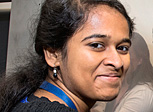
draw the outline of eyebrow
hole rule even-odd
[[[82,42],[89,39],[94,38],[103,38],[110,37],[110,36],[99,34],[95,34],[91,35],[87,37],[84,38],[81,42]],[[131,46],[132,43],[130,39],[128,38],[123,38],[119,44],[124,43],[129,43]]]
[[[132,44],[131,40],[127,38],[123,38],[119,44],[124,43],[129,43],[131,45]]]
[[[84,38],[81,42],[82,42],[88,39],[95,38],[104,38],[109,37],[107,35],[95,34],[89,36]]]

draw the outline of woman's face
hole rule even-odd
[[[67,54],[65,59],[60,61],[60,67],[62,79],[63,82],[68,89],[80,98],[84,100],[86,99],[97,100],[111,100],[116,97],[118,93],[125,73],[129,67],[130,59],[128,50],[130,46],[128,22],[126,20],[119,12],[114,9],[107,6],[102,5],[95,8],[91,10],[87,21],[80,30],[76,32],[68,42],[67,45]]]

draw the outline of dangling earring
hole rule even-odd
[[[56,78],[57,78],[57,69],[58,68],[54,67],[53,72],[53,77]]]

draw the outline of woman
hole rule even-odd
[[[153,110],[153,68],[150,62],[150,57],[149,50],[145,41],[141,35],[137,33],[133,33],[133,36],[131,40],[132,41],[132,45],[130,49],[131,61],[130,66],[124,81],[123,80],[123,85],[118,96],[114,101],[107,104],[105,112],[152,112]]]
[[[116,0],[47,0],[43,3],[35,37],[35,50],[38,55],[37,58],[33,57],[29,63],[20,69],[18,67],[16,72],[5,80],[2,85],[1,90],[1,111],[9,111],[16,112],[21,111],[25,112],[30,111],[41,111],[58,112],[62,111],[67,112],[72,112],[76,111],[83,112],[88,112],[90,108],[94,105],[97,100],[105,101],[109,101],[115,98],[119,91],[124,75],[129,67],[130,59],[128,50],[131,44],[130,39],[133,29],[133,22],[127,14],[122,4]]]

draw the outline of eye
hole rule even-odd
[[[121,46],[117,47],[117,49],[120,53],[125,54],[127,54],[129,51],[129,46]]]
[[[92,49],[96,50],[100,50],[100,51],[105,49],[105,45],[104,47],[103,43],[97,42],[92,42],[94,43],[90,43],[89,45]]]

